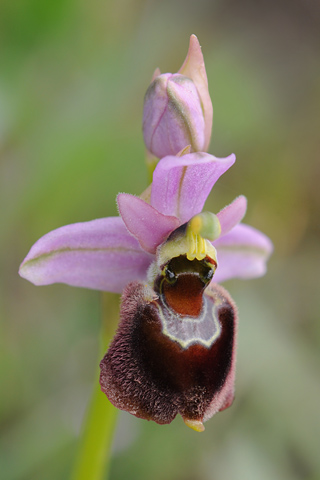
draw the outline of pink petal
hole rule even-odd
[[[247,201],[246,197],[241,195],[235,199],[232,203],[223,208],[217,215],[219,219],[221,227],[221,232],[220,237],[224,236],[227,233],[237,225],[242,220],[245,215],[247,207]]]
[[[228,233],[215,241],[213,243],[217,250],[218,266],[214,276],[213,281],[219,283],[232,278],[241,278],[246,279],[259,277],[265,274],[266,270],[266,263],[273,249],[273,245],[269,238],[261,232],[245,224],[239,224]]]
[[[212,129],[213,109],[208,87],[208,83],[206,71],[203,57],[200,44],[196,36],[191,34],[188,53],[184,62],[178,73],[186,76],[192,79],[198,91],[202,104],[205,123],[205,140],[204,151],[207,151],[210,143],[211,133]]]
[[[45,285],[55,283],[65,283],[70,285],[121,293],[126,284],[134,280],[144,280],[149,265],[153,258],[141,249],[137,240],[129,234],[121,218],[117,217],[109,217],[82,223],[68,225],[57,229],[45,235],[35,243],[20,267],[20,275],[36,285]]]
[[[119,194],[117,200],[120,214],[127,228],[138,240],[143,249],[150,253],[155,253],[157,246],[162,243],[171,232],[177,228],[180,224],[179,220],[175,217],[171,216],[166,216],[158,212],[157,210],[140,198],[129,194]]]
[[[163,214],[178,217],[183,224],[193,216],[201,211],[206,200],[213,186],[221,175],[232,166],[235,161],[235,155],[220,159],[208,154],[196,152],[198,153],[186,154],[181,157],[167,156],[160,160],[154,172],[151,196],[151,205]]]

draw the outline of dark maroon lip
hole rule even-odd
[[[147,296],[145,284],[138,282],[133,282],[126,287],[122,302],[119,327],[107,353],[100,364],[101,370],[100,381],[102,389],[114,405],[133,414],[138,417],[154,421],[161,424],[170,423],[179,413],[187,423],[192,421],[201,422],[231,404],[233,397],[235,328],[237,315],[234,304],[225,290],[217,285],[210,285],[205,294],[205,300],[208,304],[208,312],[214,314],[219,328],[217,338],[208,347],[197,341],[184,349],[179,342],[174,340],[163,331],[163,323],[161,315],[166,315],[165,309],[161,310],[161,304]],[[179,328],[179,323],[183,318],[172,315],[173,327]]]

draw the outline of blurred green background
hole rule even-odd
[[[175,72],[181,65],[187,52],[190,33],[196,33],[202,45],[214,108],[214,126],[210,152],[220,157],[236,152],[237,164],[220,179],[208,201],[207,208],[216,212],[240,193],[247,196],[249,204],[246,222],[262,230],[274,240],[275,249],[265,278],[248,281],[225,282],[239,307],[240,317],[235,405],[207,422],[203,435],[187,429],[179,417],[170,426],[161,426],[121,413],[114,446],[111,479],[195,480],[320,479],[320,367],[319,221],[320,187],[319,137],[320,87],[320,4],[315,0],[272,1],[202,0],[195,1],[93,0],[3,0],[0,5],[0,167],[1,228],[0,369],[0,478],[6,480],[44,480],[69,479],[83,416],[91,391],[99,357],[98,339],[101,313],[101,293],[57,285],[37,288],[17,276],[18,266],[34,242],[43,234],[62,225],[116,214],[115,197],[119,191],[140,194],[147,184],[141,128],[143,96],[155,68]]]

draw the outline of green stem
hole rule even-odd
[[[116,424],[117,410],[108,400],[105,394],[101,392],[98,378],[96,378],[94,390],[92,396],[84,423],[82,434],[73,471],[71,477],[72,480],[107,480],[110,464],[110,452]],[[101,359],[104,354],[113,336],[118,321],[119,309],[119,296],[114,294],[105,293],[103,296],[103,318],[101,336]]]

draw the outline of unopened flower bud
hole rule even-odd
[[[155,78],[148,89],[145,98],[143,124],[144,141],[149,151],[156,156],[160,158],[169,155],[175,155],[189,144],[192,151],[203,151],[205,142],[204,129],[205,123],[199,95],[195,86],[191,79],[183,75],[177,74],[164,74]]]
[[[191,35],[189,50],[186,58],[178,73],[173,74],[169,73],[162,74],[157,70],[156,75],[148,89],[145,98],[143,120],[143,133],[146,146],[150,153],[159,158],[169,155],[176,155],[190,144],[191,152],[202,151],[207,151],[210,141],[212,125],[212,105],[208,89],[207,77],[200,45],[196,37]]]

